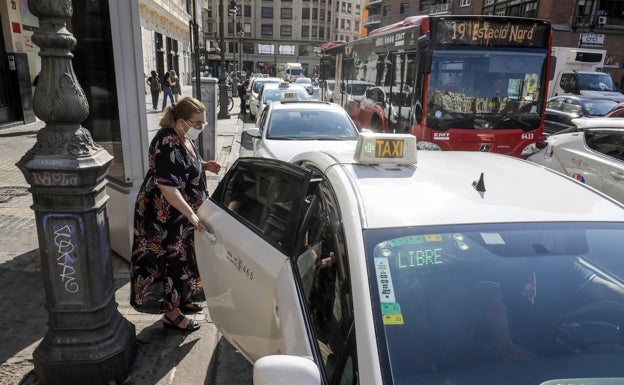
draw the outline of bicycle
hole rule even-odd
[[[229,88],[228,90],[228,94],[227,99],[228,97],[228,103],[227,107],[228,111],[232,111],[232,110],[234,106],[234,100],[229,91]],[[217,106],[219,109],[220,105],[220,101],[221,99],[219,94],[217,94]]]

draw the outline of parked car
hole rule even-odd
[[[303,86],[296,84],[283,81],[279,83],[271,83],[263,84],[258,95],[257,106],[257,112],[255,115],[255,120],[257,124],[262,112],[268,104],[274,101],[280,101],[284,99],[291,100],[305,101],[311,99],[307,91]]]
[[[602,192],[624,204],[624,119],[614,118],[598,118],[592,119],[582,118],[571,121],[577,129],[573,131],[549,136],[547,146],[543,149],[529,157],[528,160],[565,174]]]
[[[320,100],[319,88],[314,86],[314,85],[311,78],[305,77],[300,77],[300,78],[295,79],[294,84],[302,85],[306,90],[310,96],[312,100]]]
[[[358,131],[355,125],[345,110],[333,103],[308,101],[310,102],[273,102],[263,111],[260,117],[258,127],[245,129],[244,134],[253,137],[253,156],[279,159],[288,161],[295,155],[302,152],[320,149],[354,149],[358,138]]]
[[[564,95],[562,96],[556,96],[548,100],[546,108],[544,130],[545,134],[550,135],[569,128],[572,126],[572,120],[581,117],[603,117],[610,113],[614,108],[618,107],[620,103],[614,100],[589,96],[573,95]]]
[[[247,97],[250,117],[254,118],[254,117],[262,110],[258,111],[258,96],[261,88],[263,84],[270,83],[279,83],[283,81],[279,78],[275,77],[256,77],[251,79],[247,92]]]
[[[405,134],[365,134],[361,134],[355,151],[314,151],[297,155],[289,162],[263,158],[239,158],[224,176],[210,198],[199,209],[198,215],[206,230],[195,232],[195,246],[210,317],[221,333],[254,367],[254,384],[341,384],[364,385],[445,384],[464,385],[485,384],[536,385],[621,383],[624,376],[624,350],[622,340],[624,262],[624,206],[567,177],[519,159],[491,153],[446,151],[417,151],[415,137]]]

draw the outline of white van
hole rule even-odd
[[[288,81],[289,82],[294,82],[297,78],[304,77],[304,70],[301,64],[302,63],[286,63],[284,71],[284,80]]]

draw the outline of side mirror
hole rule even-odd
[[[428,49],[426,50],[419,50],[417,53],[417,73],[422,74],[428,74],[431,72],[432,56],[432,50]]]
[[[252,128],[248,128],[243,130],[242,135],[245,135],[250,136],[253,138],[260,139],[261,137],[261,133],[259,128],[258,127],[254,127]]]
[[[253,385],[260,385],[289,384],[308,385],[321,385],[321,377],[320,372],[316,364],[310,359],[304,357],[284,355],[274,355],[272,356],[266,356],[259,359],[255,362],[253,370]]]

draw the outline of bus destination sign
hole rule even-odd
[[[548,43],[548,37],[549,25],[544,23],[514,23],[513,21],[505,20],[498,21],[474,19],[443,19],[437,22],[437,31],[431,35],[435,44],[474,46],[508,46],[546,48]]]

